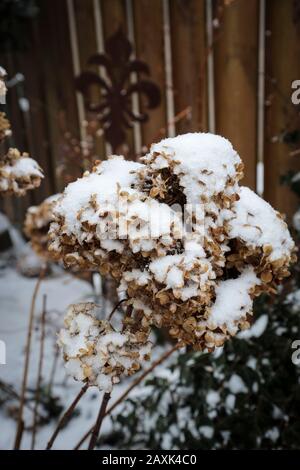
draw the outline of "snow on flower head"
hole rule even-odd
[[[280,214],[248,188],[238,186],[243,174],[243,163],[230,142],[222,137],[206,133],[193,133],[166,139],[152,146],[142,163],[128,162],[119,157],[100,163],[89,173],[66,188],[55,210],[55,220],[50,229],[51,249],[67,263],[88,267],[113,276],[119,284],[120,295],[127,298],[127,304],[131,311],[131,322],[148,330],[152,325],[167,328],[173,338],[196,349],[213,350],[239,331],[250,327],[254,298],[264,292],[275,292],[278,283],[289,274],[288,267],[294,259],[294,243],[290,236],[287,226]],[[117,228],[125,228],[125,236],[121,236]],[[112,237],[106,235],[118,234]]]
[[[40,186],[41,181],[44,177],[41,169],[36,161],[29,157],[30,156],[26,153],[21,154],[16,148],[10,148],[8,152],[4,157],[0,158],[0,193],[7,194],[14,194],[20,196],[24,195],[26,191]]]
[[[59,332],[58,342],[63,351],[67,373],[75,378],[76,380],[85,382],[107,392],[111,392],[113,385],[119,382],[121,376],[129,376],[138,371],[145,360],[149,360],[151,348],[151,343],[148,341],[141,342],[138,334],[127,331],[121,333],[115,331],[108,321],[96,319],[97,309],[96,304],[90,303],[81,303],[69,307],[65,320],[65,327]]]
[[[98,268],[103,273],[110,272],[115,278],[120,279],[122,266],[130,267],[135,265],[133,253],[137,254],[136,260],[154,252],[159,256],[165,255],[170,249],[175,249],[177,241],[177,234],[181,233],[182,223],[180,217],[165,204],[161,204],[135,188],[138,177],[137,172],[143,167],[140,163],[124,161],[123,157],[113,156],[108,160],[97,164],[91,173],[86,172],[83,177],[68,185],[55,208],[56,221],[51,227],[49,236],[51,241],[49,249],[61,257],[67,265],[75,264],[88,269]]]

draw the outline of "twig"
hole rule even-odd
[[[82,388],[69,407],[65,412],[59,421],[56,428],[51,437],[47,445],[46,450],[50,450],[51,449],[56,438],[58,434],[72,414],[74,410],[81,398],[85,393],[90,385],[87,382]]]
[[[35,399],[34,411],[33,418],[33,425],[32,434],[31,449],[33,450],[35,446],[36,433],[37,425],[37,414],[39,405],[40,397],[40,392],[42,377],[43,358],[44,354],[44,350],[45,328],[46,304],[46,294],[43,297],[43,307],[41,321],[41,326],[40,349],[39,360],[38,371],[36,388]]]
[[[21,441],[24,427],[23,414],[28,375],[31,344],[33,324],[35,307],[36,298],[39,290],[40,285],[45,273],[45,267],[43,267],[40,272],[33,294],[31,305],[29,320],[27,336],[25,355],[25,360],[23,373],[22,386],[20,396],[20,404],[18,416],[18,420],[15,440],[14,447],[15,450],[20,448]]]
[[[24,429],[24,420],[22,419],[18,424],[16,437],[15,438],[15,449],[19,449],[20,447],[22,437]]]
[[[151,373],[154,369],[168,358],[173,352],[182,347],[182,343],[178,343],[166,352],[147,369],[128,387],[125,391],[111,406],[105,413],[104,416],[105,417],[111,413],[128,395],[134,388],[142,382],[145,377]],[[74,448],[74,450],[78,450],[92,432],[94,427],[93,425],[77,444]]]
[[[94,450],[95,446],[96,446],[99,434],[101,427],[105,414],[107,405],[109,400],[110,400],[111,394],[106,392],[103,397],[99,411],[96,422],[92,430],[90,442],[88,448],[88,450]]]
[[[110,321],[112,317],[115,312],[124,301],[128,300],[129,299],[125,298],[121,300],[120,300],[115,306],[111,312],[108,317],[108,321]]]

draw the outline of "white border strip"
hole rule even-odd
[[[171,35],[170,28],[170,17],[169,0],[162,0],[163,4],[164,44],[165,73],[166,89],[166,97],[167,119],[167,126],[168,137],[174,137],[176,132],[175,127],[174,117],[175,119],[174,100],[173,84],[172,61]]]

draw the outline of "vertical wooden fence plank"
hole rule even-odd
[[[280,140],[280,135],[286,131],[299,130],[299,109],[292,104],[291,97],[292,91],[291,84],[293,80],[300,80],[300,34],[293,20],[293,0],[273,0],[267,1],[266,12],[266,28],[268,32],[266,40],[266,96],[267,102],[265,124],[265,198],[279,210],[291,216],[297,205],[297,199],[288,188],[279,184],[280,177],[290,170],[300,171],[300,162],[299,155],[294,157],[290,155],[291,148]]]
[[[95,26],[96,28],[94,6],[93,0],[74,0],[74,4],[76,24],[77,33],[80,64],[81,71],[92,70],[99,74],[99,70],[97,66],[92,66],[88,65],[88,59],[93,55],[97,53],[97,43]],[[105,159],[106,155],[104,140],[101,136],[95,136],[95,150],[99,159]],[[97,87],[91,87],[91,97],[94,102],[99,102],[101,94],[101,90]]]
[[[191,108],[190,113],[176,124],[176,132],[180,133],[200,131],[207,131],[207,125],[206,66],[208,52],[206,48],[205,33],[205,0],[174,0],[170,2],[172,48],[174,87],[175,116],[189,107]]]
[[[149,146],[152,142],[156,142],[165,137],[165,133],[167,125],[166,118],[166,105],[165,88],[166,84],[165,77],[164,50],[163,17],[162,4],[161,0],[134,0],[134,6],[135,28],[137,58],[144,61],[149,65],[151,73],[151,78],[160,88],[162,99],[161,103],[159,107],[149,112],[149,120],[142,125],[142,139],[143,145]],[[141,107],[142,113],[145,108],[141,101]]]
[[[129,40],[128,34],[127,19],[126,4],[126,0],[101,0],[101,7],[103,22],[104,43],[114,34],[120,29],[126,34]],[[134,140],[134,133],[132,128],[126,130],[126,144],[120,146],[120,150],[119,148],[117,152],[123,154],[127,158],[131,158],[131,159],[135,157]],[[131,45],[134,47],[134,44]]]
[[[103,24],[104,38],[105,40],[113,34],[121,27],[125,33],[127,33],[126,10],[126,4],[125,0],[101,0],[101,7],[103,18]]]
[[[53,170],[52,151],[49,139],[48,127],[49,111],[47,108],[45,100],[45,86],[42,67],[41,39],[38,28],[40,17],[32,22],[32,27],[30,33],[30,49],[18,54],[18,69],[24,76],[24,84],[22,85],[24,89],[24,96],[28,100],[29,110],[26,114],[25,118],[27,122],[23,124],[23,128],[26,129],[27,139],[27,150],[39,163],[43,169],[45,177],[38,189],[29,193],[33,204],[37,204],[55,191],[55,175]]]
[[[43,89],[43,93],[42,97],[47,114],[48,140],[53,169],[55,173],[55,191],[62,191],[64,187],[64,177],[60,174],[59,167],[62,155],[63,138],[65,130],[64,123],[66,123],[67,129],[73,135],[78,138],[79,130],[77,115],[77,108],[75,98],[75,90],[71,51],[69,37],[67,10],[65,1],[55,0],[51,2],[43,2],[38,20],[38,28],[36,32],[36,42],[38,43],[36,55],[36,60],[39,60]],[[78,175],[74,169],[74,179]]]
[[[214,46],[215,58],[215,83],[216,129],[218,133],[229,139],[244,161],[245,167],[245,177],[242,182],[255,190],[256,170],[257,128],[257,63],[258,17],[258,0],[236,0],[225,7],[223,18],[218,33],[219,37]]]

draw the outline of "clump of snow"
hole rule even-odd
[[[200,426],[199,431],[200,434],[204,436],[204,437],[208,439],[212,439],[212,438],[214,434],[214,429],[210,426]]]
[[[298,312],[300,309],[300,289],[298,289],[288,294],[284,302],[290,305],[291,305],[293,313],[294,312]]]
[[[176,137],[163,139],[161,142],[152,145],[150,153],[144,160],[145,162],[149,161],[151,168],[160,170],[169,167],[171,160],[174,165],[174,173],[179,176],[181,184],[190,203],[194,203],[199,204],[199,199],[203,194],[207,199],[225,190],[228,180],[237,176],[238,168],[241,163],[240,157],[234,149],[229,141],[223,137],[207,133],[189,133],[184,135],[180,135]],[[153,158],[156,154],[160,156]]]
[[[227,328],[231,334],[235,334],[238,329],[238,325],[241,320],[246,318],[246,315],[252,311],[253,300],[250,295],[250,291],[254,289],[255,286],[260,284],[260,281],[255,274],[254,269],[250,267],[243,271],[238,278],[221,281],[216,288],[216,299],[214,305],[212,306],[208,321],[210,328],[214,329],[218,327]]]
[[[217,391],[213,390],[209,390],[209,391],[206,396],[206,401],[209,406],[213,408],[214,407],[219,403],[221,399],[220,395]]]
[[[239,333],[239,338],[246,339],[253,338],[251,337],[257,338],[261,336],[264,332],[265,331],[268,324],[268,316],[265,314],[259,317],[254,323],[249,330],[245,330]]]
[[[93,173],[86,173],[83,178],[78,179],[77,181],[69,184],[64,191],[64,196],[60,204],[57,205],[56,210],[57,215],[64,217],[67,233],[74,233],[80,240],[81,232],[81,222],[88,221],[92,224],[93,222],[98,223],[98,213],[93,214],[91,210],[79,220],[78,213],[84,208],[88,208],[92,196],[95,195],[95,202],[103,212],[113,206],[118,197],[119,189],[129,189],[136,178],[134,172],[142,165],[135,162],[127,162],[120,156],[114,156],[107,160],[96,166]]]
[[[239,393],[246,393],[249,391],[248,390],[244,382],[241,377],[236,374],[233,374],[230,379],[226,384],[226,386],[230,391],[231,393],[235,395]]]
[[[284,221],[279,213],[272,208],[270,204],[265,201],[247,187],[241,187],[239,191],[239,200],[233,205],[233,217],[229,219],[229,234],[231,238],[237,238],[241,240],[251,247],[257,247],[270,246],[271,252],[269,256],[270,261],[275,261],[284,257],[289,257],[294,247],[294,243],[289,233],[287,225]]]

